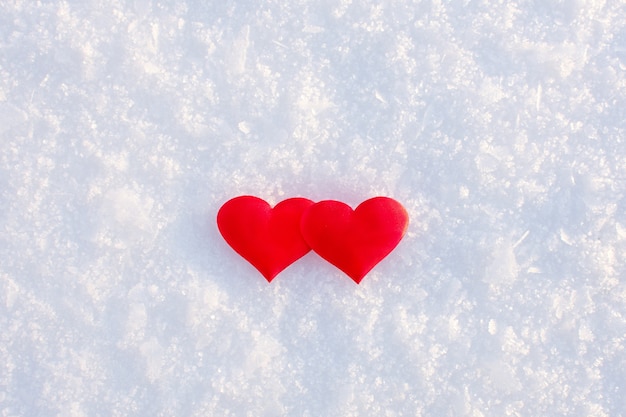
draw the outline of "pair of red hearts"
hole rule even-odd
[[[239,254],[254,266],[270,282],[279,273],[311,250],[344,272],[358,284],[368,272],[396,247],[405,233],[408,223],[408,214],[402,205],[391,198],[377,197],[364,201],[355,210],[340,201],[327,200],[316,203],[304,198],[290,198],[279,203],[273,208],[262,199],[252,196],[240,196],[227,201],[220,209],[217,216],[217,225],[226,242]]]

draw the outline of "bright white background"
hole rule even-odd
[[[336,1],[70,0],[62,1],[0,0],[0,416],[15,416],[620,416],[626,409],[626,6],[612,0],[440,1]],[[228,198],[251,193],[274,204],[287,197],[341,200],[353,206],[376,194],[394,197],[407,208],[412,222],[401,244],[358,285],[311,253],[269,283],[222,241],[215,224],[216,211]]]

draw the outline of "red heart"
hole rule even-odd
[[[303,239],[300,232],[300,222],[303,211],[314,203],[306,198],[292,198],[282,201],[272,209],[268,203],[261,199],[253,196],[240,196],[227,201],[220,209],[217,216],[217,223],[220,232],[228,244],[239,254],[254,266],[270,283],[275,276],[294,262],[309,252],[310,248]]]
[[[369,271],[392,251],[398,244],[402,238],[408,226],[408,214],[401,204],[391,198],[383,197],[375,197],[360,204],[354,211],[347,205],[339,201],[329,200],[319,202],[311,206],[303,213],[301,223],[301,232],[304,239],[317,254],[344,272],[358,284]]]

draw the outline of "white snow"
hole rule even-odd
[[[626,9],[620,1],[322,1],[248,2],[185,0],[43,1],[3,0],[0,13],[0,416],[559,416],[620,416],[626,411]],[[288,197],[341,200],[353,206],[377,194],[395,198],[407,208],[411,221],[405,240],[358,285],[311,253],[280,274],[271,284],[225,244],[214,223],[218,208],[232,196],[254,194],[274,204]]]

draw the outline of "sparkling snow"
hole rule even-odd
[[[2,0],[0,10],[0,416],[498,416],[620,416],[626,411],[626,9],[620,1],[355,1],[49,0]],[[270,284],[222,241],[215,224],[216,211],[230,197],[252,193],[274,204],[288,197],[341,200],[353,206],[377,194],[395,198],[407,208],[412,222],[402,243],[358,285],[312,253],[288,268]]]

